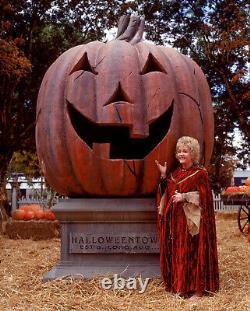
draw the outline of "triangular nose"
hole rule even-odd
[[[118,82],[118,84],[114,92],[108,100],[104,105],[105,106],[106,106],[113,103],[119,103],[117,102],[123,103],[127,103],[131,104],[130,98],[129,97],[123,89],[120,82]]]

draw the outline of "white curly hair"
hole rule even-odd
[[[176,153],[179,148],[184,146],[188,148],[190,151],[191,156],[194,164],[199,164],[200,158],[200,146],[198,140],[192,137],[186,136],[182,136],[182,137],[178,139],[176,146]]]

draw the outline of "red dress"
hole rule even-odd
[[[158,229],[160,241],[160,264],[162,277],[167,291],[177,292],[184,295],[188,295],[197,292],[216,292],[219,288],[219,277],[217,248],[215,219],[212,195],[208,180],[208,175],[206,169],[199,167],[192,167],[186,170],[178,167],[167,180],[166,184],[164,204],[165,209],[163,215],[158,215]],[[199,233],[193,236],[188,231],[187,221],[183,208],[183,202],[175,203],[171,201],[176,189],[181,193],[194,191],[198,191],[201,210],[200,226]],[[162,194],[159,186],[156,197],[158,206]]]

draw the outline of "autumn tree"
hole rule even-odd
[[[35,115],[37,94],[43,77],[47,69],[60,54],[75,45],[98,39],[102,39],[105,35],[105,27],[109,17],[103,15],[104,9],[111,11],[112,1],[101,1],[94,5],[90,2],[78,3],[74,1],[49,0],[41,1],[14,0],[8,1],[0,0],[0,16],[1,20],[0,37],[0,76],[1,80],[0,91],[0,183],[1,194],[0,201],[6,200],[5,189],[6,170],[14,152],[25,150],[35,152]]]
[[[245,168],[249,160],[250,137],[249,80],[247,76],[247,65],[249,61],[248,55],[249,51],[248,24],[249,12],[248,2],[244,0],[211,0],[207,1],[201,0],[165,1],[157,0],[155,1],[137,1],[138,7],[146,16],[148,38],[160,44],[168,43],[194,59],[201,67],[206,75],[211,89],[215,115],[215,143],[212,161],[213,168],[212,173],[213,185],[219,190],[221,186],[220,177],[228,155],[237,155],[242,161],[237,163]],[[243,138],[242,148],[235,149],[232,143],[234,131],[237,126],[240,130]]]
[[[13,148],[18,148],[18,139],[22,139],[26,134],[29,129],[25,123],[26,116],[23,113],[23,107],[18,106],[16,103],[16,98],[18,95],[17,90],[17,86],[23,78],[27,76],[31,67],[30,63],[18,46],[20,42],[19,38],[7,41],[0,38],[0,78],[1,82],[0,87],[0,162],[0,205],[1,213],[4,213],[3,209],[6,205],[6,196],[5,185],[6,171],[13,152]],[[9,23],[2,23],[2,27],[1,31],[3,32],[9,27]],[[18,126],[12,126],[17,122]]]

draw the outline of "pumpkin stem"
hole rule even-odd
[[[118,31],[116,37],[117,40],[124,40],[128,42],[133,45],[141,41],[144,29],[145,20],[144,16],[140,17],[136,15],[132,15],[130,16],[123,15],[119,20],[118,25]]]

